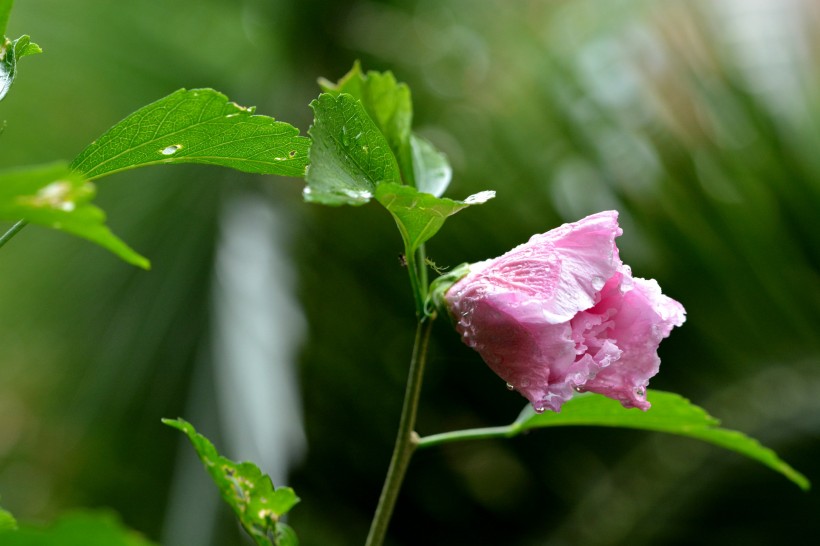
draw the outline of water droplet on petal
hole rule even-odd
[[[171,145],[166,147],[160,151],[161,154],[167,156],[172,155],[182,148],[182,145],[178,144],[174,144],[176,145]]]
[[[534,406],[534,411],[539,414],[540,414],[544,413],[546,409],[545,406],[541,405],[536,405],[538,406]]]
[[[507,390],[511,391],[515,390],[515,386],[513,384],[509,383],[507,383],[506,386]]]
[[[640,398],[641,398],[645,397],[646,393],[646,389],[643,387],[637,387],[635,390],[635,394]]]

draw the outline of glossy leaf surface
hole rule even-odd
[[[71,167],[91,179],[138,167],[163,164],[194,163],[224,166],[245,172],[300,177],[304,175],[308,157],[309,140],[298,135],[298,129],[286,123],[276,121],[270,117],[254,114],[255,107],[242,107],[228,100],[226,96],[211,89],[181,90],[144,107],[122,120],[84,150],[72,163]]]
[[[416,185],[411,153],[412,101],[410,89],[405,83],[398,82],[392,72],[383,72],[370,71],[364,74],[357,60],[350,72],[335,84],[323,79],[319,82],[325,92],[335,95],[347,93],[360,101],[368,114],[385,137],[399,165],[402,178],[406,184]]]
[[[365,110],[360,101],[348,94],[333,95],[324,93],[310,104],[316,118],[308,133],[313,140],[310,152],[310,166],[306,175],[307,185],[304,194],[307,201],[330,205],[358,205],[366,203],[372,198],[377,187],[383,183],[400,183],[401,179],[397,162],[384,136]]]
[[[424,193],[412,187],[393,183],[380,185],[376,190],[376,199],[393,214],[405,245],[406,253],[415,252],[418,248],[438,232],[448,217],[471,205],[484,203],[496,194],[491,191],[481,192],[461,201],[436,197],[428,193]]]

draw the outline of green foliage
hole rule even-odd
[[[445,198],[440,198],[430,194],[422,192],[412,187],[393,183],[385,183],[377,187],[375,197],[394,217],[404,242],[407,253],[415,252],[418,248],[438,232],[448,217],[471,205],[484,203],[496,194],[491,191],[481,192],[471,196],[463,201],[458,201]]]
[[[43,529],[25,526],[15,531],[3,532],[0,526],[0,544],[6,546],[150,546],[154,544],[133,531],[124,527],[116,516],[110,513],[98,512],[75,512],[63,516],[49,528]]]
[[[0,0],[0,37],[6,36],[5,34],[11,9],[13,5],[13,0]]]
[[[806,491],[810,486],[808,479],[779,458],[774,451],[763,446],[755,440],[739,432],[719,427],[719,421],[700,408],[679,395],[661,391],[649,391],[648,397],[653,405],[646,413],[638,410],[625,410],[617,401],[601,396],[589,394],[576,396],[565,404],[560,413],[548,412],[538,414],[528,405],[513,424],[509,436],[513,436],[532,429],[559,426],[601,426],[640,429],[669,433],[698,439],[744,455],[759,462],[780,473]]]
[[[360,101],[348,94],[333,95],[324,93],[310,104],[316,118],[308,133],[312,139],[310,162],[306,178],[308,185],[304,193],[306,200],[328,205],[358,205],[366,203],[372,198],[377,186],[384,182],[400,183],[399,167],[383,134],[366,112]]]
[[[210,441],[204,436],[198,433],[191,424],[181,419],[163,419],[163,423],[184,432],[188,437],[220,492],[223,499],[235,512],[243,527],[259,546],[294,546],[298,544],[295,533],[278,519],[298,503],[299,499],[290,487],[275,488],[269,476],[265,474],[254,464],[250,462],[237,463],[220,455]]]
[[[402,177],[408,185],[415,185],[414,171],[411,156],[412,101],[409,87],[404,83],[399,83],[390,71],[382,73],[374,71],[363,73],[358,60],[349,72],[335,84],[320,78],[320,84],[325,92],[335,95],[346,93],[359,100],[387,141],[399,165]]]
[[[17,529],[17,523],[15,519],[12,514],[0,507],[0,534],[4,531],[15,530]],[[2,15],[1,11],[0,15]]]
[[[190,163],[217,165],[253,173],[300,177],[304,175],[308,157],[309,139],[299,136],[295,127],[266,116],[254,115],[255,107],[243,107],[228,101],[227,97],[211,89],[181,90],[144,107],[122,120],[79,154],[70,166],[91,180],[122,171],[148,165]]]
[[[0,172],[0,220],[15,221],[20,219],[69,233],[89,240],[107,249],[129,263],[146,269],[150,267],[149,261],[137,253],[105,227],[105,212],[90,203],[96,193],[95,185],[79,174],[70,170],[64,162],[49,165],[30,167]]]
[[[36,54],[41,53],[42,49],[36,44],[31,42],[29,36],[24,35],[17,39],[12,41],[7,38],[0,32],[0,101],[4,98],[15,78],[17,73],[17,62],[23,57]],[[4,27],[6,20],[0,20]],[[6,11],[5,15],[7,20],[8,13]],[[0,12],[0,19],[4,15]]]

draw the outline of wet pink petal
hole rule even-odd
[[[629,268],[621,263],[614,239],[622,233],[617,225],[617,211],[605,211],[538,235],[498,258],[471,265],[469,273],[450,288],[444,297],[465,343],[479,352],[491,369],[532,403],[537,412],[547,408],[557,411],[578,390],[587,390],[617,399],[626,407],[648,408],[644,393],[648,381],[658,370],[657,346],[673,327],[682,324],[685,312],[680,304],[662,294],[656,282],[632,278]]]

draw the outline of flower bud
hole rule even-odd
[[[617,224],[617,211],[605,211],[535,236],[500,257],[469,265],[469,272],[446,291],[444,300],[465,343],[476,350],[495,373],[531,402],[537,412],[549,409],[556,411],[577,392],[590,391],[618,400],[626,408],[637,407],[645,411],[651,406],[645,397],[648,380],[658,372],[660,361],[657,351],[660,341],[685,320],[685,311],[680,303],[662,294],[656,281],[632,277],[630,268],[621,262],[614,239],[623,233]]]

